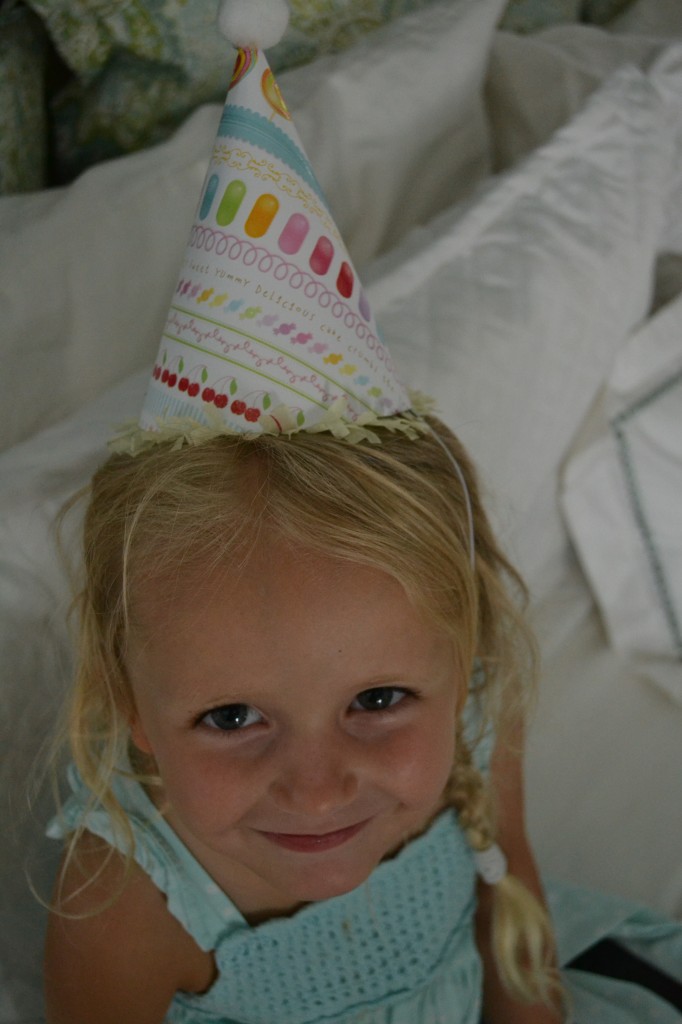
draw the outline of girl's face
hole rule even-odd
[[[202,580],[148,583],[139,596],[128,664],[137,711],[131,725],[134,744],[155,758],[164,788],[158,803],[185,844],[247,917],[286,912],[303,902],[341,895],[364,882],[379,862],[425,826],[438,808],[453,762],[456,715],[464,692],[450,640],[419,617],[399,584],[385,573],[327,558],[274,541],[261,541],[240,567]]]

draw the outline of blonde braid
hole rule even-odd
[[[508,873],[493,888],[492,948],[500,978],[511,993],[524,1002],[533,1003],[539,1001],[555,1007],[563,1001],[562,989],[554,962],[554,946],[552,926],[545,909],[530,890],[516,877]],[[487,851],[495,843],[496,831],[492,793],[488,780],[474,764],[472,753],[460,725],[458,729],[457,756],[448,788],[448,797],[458,814],[459,823],[473,852]]]
[[[496,830],[493,819],[491,791],[481,772],[475,767],[470,747],[463,734],[463,729],[460,723],[457,732],[457,756],[448,787],[448,797],[458,813],[459,823],[472,849],[478,851],[486,849],[493,843]]]

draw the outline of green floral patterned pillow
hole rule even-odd
[[[575,22],[579,20],[583,0],[510,0],[500,25],[501,29],[524,33],[530,33],[549,26],[564,22]]]
[[[72,74],[71,81],[51,99],[54,173],[57,181],[67,181],[92,163],[161,141],[199,104],[223,99],[232,62],[231,50],[216,29],[217,0],[25,0],[42,19],[54,45]],[[268,54],[274,67],[279,70],[312,60],[316,55],[341,51],[367,32],[400,15],[426,6],[433,0],[290,0],[291,22],[283,41]],[[631,0],[510,0],[501,27],[526,33],[559,22],[579,20],[587,8],[594,10],[594,20],[606,20],[607,9],[620,9]]]
[[[283,41],[269,55],[274,67],[281,69],[309,61],[320,54],[338,52],[346,48],[366,33],[399,16],[426,6],[432,0],[289,0],[291,15],[290,27]]]
[[[500,28],[521,33],[530,33],[559,23],[574,22],[586,22],[596,24],[605,24],[631,4],[634,0],[509,0]]]
[[[223,99],[231,69],[231,49],[216,29],[217,0],[66,0],[27,0],[44,22],[62,58],[74,74],[73,80],[53,100],[57,175],[65,181],[94,162],[162,140],[199,104]],[[404,12],[425,6],[428,0],[291,0],[291,23],[285,38],[269,55],[276,70],[308,61],[320,53],[342,50],[361,35]]]
[[[582,14],[582,19],[587,22],[594,24],[606,24],[629,7],[634,0],[584,0]]]
[[[229,48],[215,31],[217,0],[102,0],[27,0],[44,21],[57,50],[73,74],[72,81],[52,98],[51,115],[54,127],[55,169],[58,179],[67,180],[92,163],[160,141],[197,105],[216,98],[224,88],[226,69],[230,62]]]
[[[0,194],[40,189],[45,184],[47,122],[44,99],[47,35],[39,19],[20,3],[8,0],[0,6]]]

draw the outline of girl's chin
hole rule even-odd
[[[363,872],[344,873],[334,876],[323,872],[320,878],[310,877],[301,880],[300,885],[294,885],[290,887],[289,892],[296,890],[296,904],[322,901],[345,895],[364,884],[371,874],[372,869]]]
[[[318,902],[347,894],[365,883],[377,865],[373,860],[363,857],[361,861],[352,862],[323,855],[309,858],[291,853],[287,858],[288,864],[280,862],[273,871],[268,871],[265,865],[261,877],[271,885],[273,890],[286,896],[286,903],[291,906],[297,906],[303,903]]]
[[[260,886],[248,892],[229,894],[239,909],[250,923],[257,924],[275,917],[289,916],[307,904],[316,903],[345,895],[364,884],[372,872],[372,868],[361,872],[340,872],[330,874],[328,870],[322,869],[318,872],[292,873],[286,875],[280,871],[275,878],[266,872],[260,874]]]

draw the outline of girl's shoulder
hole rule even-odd
[[[201,992],[210,987],[216,973],[212,955],[202,950],[167,908],[165,897],[136,863],[128,861],[116,850],[93,833],[84,832],[59,872],[46,938],[46,996],[49,1024],[84,1024],[93,1020],[106,1024],[134,1019],[142,1024],[161,1024],[176,991]]]
[[[68,783],[71,791],[46,829],[48,837],[70,843],[73,835],[84,830],[103,841],[105,849],[115,848],[125,863],[134,860],[135,866],[160,893],[165,908],[204,951],[212,951],[226,929],[244,927],[246,923],[236,907],[221,890],[173,830],[132,771],[126,761],[117,770],[111,785],[111,799],[105,804],[93,796],[73,764],[68,771]]]

